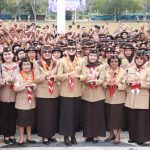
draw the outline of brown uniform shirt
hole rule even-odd
[[[59,97],[59,89],[57,83],[58,82],[54,82],[53,89],[53,93],[52,95],[49,91],[48,81],[45,77],[44,69],[41,64],[39,60],[38,63],[37,61],[35,66],[34,64],[35,69],[34,74],[35,72],[35,81],[37,84],[37,86],[36,97],[41,98],[55,98]],[[54,68],[51,71],[53,75],[56,75],[57,71],[57,63]]]
[[[60,92],[60,96],[67,97],[80,97],[82,94],[82,88],[81,88],[82,86],[81,81],[77,78],[73,78],[73,80],[74,86],[72,90],[69,87],[69,80],[68,73],[70,73],[74,71],[74,72],[76,75],[80,75],[81,74],[81,70],[83,63],[83,59],[81,58],[75,58],[77,59],[76,64],[75,70],[73,70],[73,69],[67,60],[67,58],[65,57],[63,58],[59,61],[59,63],[57,76],[57,80],[59,80],[61,84]]]
[[[37,86],[37,84],[34,88],[33,90],[32,88],[32,97],[31,104],[28,100],[28,93],[27,89],[24,84],[25,82],[23,79],[22,75],[20,73],[17,77],[17,78],[14,84],[14,90],[15,90],[17,94],[16,95],[16,99],[15,108],[23,110],[27,110],[34,109],[36,107],[35,98],[35,90]]]
[[[117,67],[119,68],[114,72],[116,73],[116,77],[115,78],[117,87],[115,88],[115,92],[112,97],[111,95],[110,97],[110,91],[108,86],[107,88],[107,83],[110,79],[111,81],[112,70],[111,68],[107,68],[107,70],[105,70],[105,77],[104,86],[106,89],[106,100],[105,102],[109,104],[120,104],[125,103],[126,95],[126,90],[125,92],[126,88],[125,77],[125,73],[124,69],[120,68],[122,67]]]
[[[82,71],[81,82],[82,80],[84,84],[83,87],[82,99],[86,101],[92,102],[101,101],[99,100],[104,100],[105,98],[105,94],[103,86],[104,78],[104,70],[102,69],[102,65],[98,65],[100,66],[92,67],[91,68],[84,66],[83,68],[82,66]],[[95,86],[90,84],[90,83],[86,82],[89,80],[92,80],[92,74],[96,77],[94,77],[96,81],[96,82]],[[93,73],[91,72],[94,71]]]
[[[127,77],[127,81],[126,81],[128,85],[129,85],[129,83],[134,81],[137,77],[140,79],[141,88],[139,94],[135,93],[134,95],[131,91],[131,87],[132,86],[128,86],[127,95],[126,99],[125,106],[132,109],[149,109],[149,97],[150,81],[150,69],[145,67],[144,67],[139,70],[134,66],[133,67],[128,69]]]
[[[16,98],[16,93],[13,88],[13,84],[12,86],[10,86],[6,84],[2,86],[0,91],[1,99],[2,102],[9,102],[7,103],[11,102],[15,102]],[[14,63],[13,62],[11,68],[9,67],[8,69],[8,67],[4,62],[1,66],[2,72],[2,79],[6,80],[5,79],[9,76],[12,76],[14,82],[16,77],[19,73],[19,68],[18,64]]]

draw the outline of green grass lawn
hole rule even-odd
[[[73,25],[73,29],[76,30],[76,26],[79,25],[87,27],[87,28],[91,26],[92,25],[101,25],[99,26],[104,25],[106,25],[107,22],[103,21],[95,21],[91,22],[87,21],[78,21],[74,24],[76,25]],[[140,27],[144,25],[145,27],[145,29],[148,23],[146,22],[138,22],[140,23],[134,22],[127,22],[123,21],[125,22],[120,22],[123,23],[127,24],[130,28],[139,29],[140,29]],[[55,21],[37,21],[36,24],[41,26],[44,27],[42,26],[49,24],[47,25],[52,26],[52,24],[55,24],[56,26],[57,22]],[[119,24],[119,22],[112,22],[108,21],[109,29],[110,29],[110,33],[112,33],[116,30],[115,29]],[[72,22],[70,21],[66,21],[66,32],[69,25],[72,25]],[[7,21],[5,22],[6,26],[9,26],[11,22],[12,21]]]

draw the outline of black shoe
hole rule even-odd
[[[27,143],[34,144],[36,144],[36,141],[34,140],[30,140],[26,139]]]
[[[136,143],[140,146],[141,146],[145,143],[141,142]]]
[[[16,143],[16,139],[14,138],[10,138],[10,142],[14,144]]]
[[[91,142],[93,139],[94,138],[86,138],[86,142]]]
[[[50,145],[48,144],[50,143],[48,139],[47,140],[43,139],[43,143],[46,145]]]
[[[133,140],[129,139],[128,142],[129,143],[135,143]]]
[[[65,145],[70,146],[71,146],[71,143],[68,136],[66,136],[65,135],[64,140]]]
[[[113,138],[108,138],[103,141],[108,142],[109,142],[113,140],[115,140],[115,136],[111,137]]]
[[[114,141],[113,144],[116,145],[120,143],[120,141]]]
[[[127,128],[122,129],[123,132],[127,132],[128,131]]]
[[[6,144],[10,144],[10,139],[4,139],[4,143]]]
[[[93,138],[92,141],[92,143],[95,143],[93,144],[98,143],[98,139],[97,138]]]
[[[77,142],[75,136],[74,136],[72,137],[71,138],[71,143],[73,144],[77,144]]]
[[[23,146],[24,144],[24,142],[20,143],[18,141],[17,145],[19,146]]]
[[[49,138],[47,139],[51,142],[56,142],[58,141],[54,138]]]

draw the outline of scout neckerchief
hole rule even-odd
[[[91,80],[96,80],[96,76],[95,67],[90,67],[89,74]],[[92,89],[96,87],[93,83],[89,83],[88,87],[89,85],[89,89],[90,87]]]
[[[71,73],[72,70],[74,72],[76,69],[78,61],[78,59],[79,58],[75,57],[73,63],[70,59],[69,56],[66,56],[66,59],[67,67]],[[70,76],[69,78],[68,85],[69,88],[72,93],[73,90],[75,85],[74,80],[74,78]]]
[[[45,74],[48,70],[52,70],[52,62],[49,67],[46,62],[41,58],[40,61],[42,65],[42,67],[44,68]],[[50,95],[51,93],[52,95],[54,91],[54,87],[53,87],[54,85],[54,81],[52,80],[48,80],[48,86]]]
[[[122,61],[122,66],[126,66],[127,65],[127,61],[126,58],[123,58]]]
[[[131,93],[134,95],[137,94],[138,95],[140,93],[141,87],[138,83],[132,83],[131,89]],[[135,71],[137,77],[140,78],[140,69],[136,69],[136,73]]]
[[[111,83],[115,83],[117,81],[118,77],[119,76],[121,71],[120,72],[120,68],[119,67],[118,73],[114,72],[112,72],[111,77],[110,81],[111,79]],[[109,85],[109,91],[110,97],[114,96],[114,95],[116,91],[116,86],[115,85],[111,85],[110,87]]]
[[[23,70],[20,72],[21,74],[24,82],[31,80],[29,81],[34,81],[34,72],[32,71],[31,70],[28,77],[27,75]],[[31,103],[33,94],[32,91],[32,87],[28,86],[27,87],[28,101],[30,103]]]
[[[4,65],[5,70],[6,70],[11,77],[13,76],[13,72],[17,67],[18,66],[11,67],[13,68],[8,68],[8,67]],[[10,84],[9,86],[10,90],[13,90],[14,84]]]
[[[100,59],[100,63],[102,63],[102,65],[105,61],[105,58],[101,56]]]

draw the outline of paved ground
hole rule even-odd
[[[149,149],[150,147],[150,142],[146,143],[141,147],[140,147],[134,143],[133,144],[129,144],[128,141],[128,132],[122,132],[121,135],[121,143],[116,146],[111,142],[107,142],[109,143],[104,142],[104,138],[99,137],[99,142],[96,144],[90,143],[86,143],[84,138],[82,136],[82,132],[78,132],[76,136],[77,136],[77,138],[78,144],[71,147],[69,147],[66,149],[71,149],[78,150],[82,148],[83,149],[91,149],[93,150],[93,147],[96,150],[96,149],[100,150],[101,149],[112,149],[110,150],[117,149],[121,149],[135,150],[143,148]],[[63,137],[57,134],[56,134],[55,138],[56,137],[58,142],[56,143],[50,143],[48,146],[43,144],[41,140],[41,138],[36,135],[33,135],[33,139],[34,139],[38,142],[35,144],[29,144],[25,143],[23,147],[20,149],[31,149],[29,150],[36,149],[41,149],[39,150],[46,149],[65,149],[67,148],[66,147],[63,142]],[[21,148],[16,145],[18,144],[13,144],[7,145],[3,143],[3,138],[4,137],[0,136],[1,141],[0,142],[0,148],[3,149],[12,149],[10,148],[16,149]],[[16,137],[18,141],[18,133]]]

